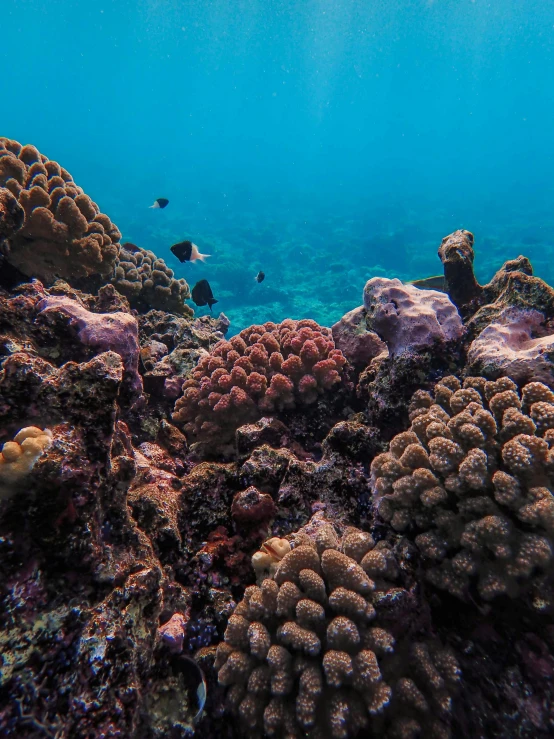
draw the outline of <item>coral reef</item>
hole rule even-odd
[[[554,498],[550,489],[554,481],[554,461],[550,447],[554,432],[554,394],[543,384],[535,382],[524,385],[521,395],[512,380],[503,378],[493,382],[480,377],[467,377],[462,384],[451,375],[437,383],[433,396],[422,391],[415,394],[410,405],[411,428],[391,440],[390,450],[376,457],[371,466],[373,488],[379,515],[395,529],[412,535],[427,564],[427,577],[434,585],[462,598],[468,597],[474,583],[480,597],[487,601],[504,594],[514,597],[527,589],[553,607],[543,579],[553,570]]]
[[[63,280],[28,281],[8,260],[36,210],[24,209],[56,176],[53,163],[4,139],[0,171],[15,173],[0,192],[0,436],[0,733],[24,739],[96,737],[234,739],[261,736],[515,737],[533,739],[554,735],[554,631],[552,627],[552,584],[554,396],[548,385],[553,314],[550,287],[533,277],[524,257],[506,264],[488,286],[459,285],[458,307],[465,331],[447,299],[380,282],[388,302],[400,290],[399,305],[378,330],[367,307],[356,308],[330,330],[306,320],[252,326],[226,342],[226,316],[193,318],[183,306],[187,286],[171,287],[174,279],[163,263],[139,248],[121,248],[118,277],[85,259],[82,271]],[[337,279],[354,286],[363,268],[340,273],[334,264],[332,279],[307,283],[316,305],[335,315],[353,305],[347,291],[337,299]],[[473,254],[468,232],[453,234],[446,251],[456,277],[456,249],[471,275]],[[60,168],[65,198],[86,203]],[[239,278],[234,258],[212,267]],[[58,259],[62,242],[43,242],[42,248]],[[306,246],[309,269],[321,264],[321,255]],[[64,245],[76,259],[82,244],[72,237]],[[408,233],[387,240],[393,246],[411,244]],[[57,215],[37,215],[57,230]],[[496,360],[476,351],[500,347]],[[270,271],[260,290],[272,291]],[[278,251],[288,261],[293,244]]]
[[[56,162],[40,154],[35,147],[0,137],[0,186],[9,190],[17,199],[24,212],[24,224],[9,237],[3,247],[7,261],[26,275],[51,283],[59,278],[70,280],[98,274],[106,276],[112,272],[118,254],[120,233],[110,220],[73,180],[70,174]]]
[[[393,552],[383,543],[376,545],[370,534],[348,527],[340,538],[334,526],[320,518],[293,537],[294,548],[281,558],[273,575],[262,580],[260,586],[249,586],[228,622],[224,642],[219,646],[215,664],[220,684],[228,686],[227,703],[239,715],[244,731],[254,736],[323,737],[342,739],[359,735],[414,737],[424,735],[448,737],[451,714],[451,695],[461,677],[455,656],[435,640],[412,638],[406,633],[395,639],[379,605],[393,590],[400,597],[396,582],[399,570]]]
[[[112,282],[120,293],[127,297],[132,307],[142,310],[156,309],[185,316],[192,316],[193,310],[183,302],[191,296],[188,285],[184,279],[175,279],[172,270],[168,268],[164,261],[156,256],[153,252],[141,248],[130,243],[125,243],[121,247]]]
[[[323,394],[339,383],[346,361],[340,350],[336,349],[330,330],[319,326],[311,320],[294,321],[288,320],[280,324],[268,323],[246,329],[229,341],[219,342],[208,355],[200,360],[191,378],[184,383],[182,397],[176,402],[173,420],[184,427],[185,432],[199,439],[223,441],[231,436],[238,426],[256,419],[263,414],[312,404]]]

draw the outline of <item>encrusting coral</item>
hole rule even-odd
[[[182,397],[177,400],[173,420],[184,425],[185,431],[199,438],[220,440],[232,434],[240,425],[260,418],[262,414],[314,403],[318,397],[340,382],[346,360],[341,351],[335,348],[331,331],[310,320],[295,321],[288,319],[279,324],[269,322],[249,327],[227,341],[218,342],[209,354],[200,360],[191,378],[184,383]]]
[[[106,351],[113,351],[121,356],[126,372],[126,377],[133,392],[138,393],[142,392],[142,383],[138,371],[139,346],[138,341],[138,327],[136,319],[131,314],[120,312],[115,312],[104,314],[93,313],[76,301],[64,296],[50,295],[40,300],[37,307],[39,316],[60,313],[68,318],[77,331],[79,339],[83,344],[92,347],[99,352]]]
[[[119,248],[120,232],[110,220],[73,180],[70,174],[56,162],[42,156],[32,144],[23,146],[16,141],[0,137],[0,187],[6,188],[16,197],[24,212],[24,224],[10,236],[3,248],[7,261],[26,275],[51,283],[59,277],[69,281],[97,274],[107,276],[113,271]]]
[[[52,433],[48,429],[44,430],[34,426],[30,426],[22,429],[17,433],[13,440],[5,443],[0,453],[0,500],[9,497],[16,489],[15,485],[25,477],[32,469],[39,458],[52,445]]]
[[[551,358],[554,354],[554,335],[551,327],[544,327],[544,315],[536,310],[508,307],[474,339],[469,348],[467,358],[467,366],[470,373],[494,379],[500,376],[507,376],[517,382],[541,381],[554,388],[554,365]]]
[[[132,307],[139,309],[149,309],[162,310],[186,316],[192,316],[193,310],[183,302],[190,297],[189,286],[184,279],[175,279],[173,272],[166,264],[151,251],[146,250],[130,243],[125,243],[121,247],[112,282],[120,293],[127,297]]]
[[[415,638],[405,632],[395,639],[378,605],[390,596],[399,598],[397,559],[385,542],[376,544],[369,534],[351,527],[345,529],[341,537],[334,526],[320,517],[292,537],[294,548],[283,555],[273,575],[262,579],[260,586],[249,586],[228,622],[224,642],[219,645],[215,663],[220,684],[228,687],[227,702],[231,710],[238,713],[244,731],[253,736],[284,737],[325,737],[337,739],[359,736],[387,736],[408,738],[421,736],[448,737],[451,714],[451,695],[460,677],[455,655],[436,640]]]
[[[474,583],[481,598],[491,600],[500,595],[515,596],[527,587],[539,590],[544,577],[553,569],[554,499],[551,491],[554,481],[554,393],[539,381],[525,385],[520,393],[515,383],[506,377],[492,382],[480,377],[467,377],[462,384],[456,377],[448,376],[436,384],[434,396],[424,391],[415,392],[410,405],[411,428],[391,440],[389,451],[376,457],[371,466],[373,490],[380,516],[396,530],[413,536],[426,562],[428,579],[436,586],[462,598],[467,598]]]
[[[390,279],[375,277],[367,282],[364,289],[364,303],[367,327],[375,331],[386,344],[391,355],[396,356],[415,351],[421,351],[436,344],[451,345],[460,340],[463,334],[462,320],[455,306],[444,293],[434,290],[423,290],[412,285],[404,284],[398,279]]]

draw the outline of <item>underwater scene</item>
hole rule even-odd
[[[0,739],[551,739],[554,731],[554,5],[544,0],[265,0],[54,0],[4,0],[1,4],[0,223]]]

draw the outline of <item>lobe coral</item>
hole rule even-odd
[[[18,201],[24,212],[24,224],[9,237],[3,248],[7,261],[27,276],[37,278],[48,284],[59,278],[69,280],[96,275],[108,276],[113,270],[119,250],[120,232],[110,220],[73,180],[70,174],[56,162],[43,155],[32,145],[23,146],[16,141],[0,137],[0,186],[9,190]]]

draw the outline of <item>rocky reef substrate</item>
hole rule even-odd
[[[360,305],[329,329],[306,320],[252,326],[226,341],[226,316],[195,318],[182,302],[189,292],[151,252],[119,243],[119,231],[60,167],[31,148],[0,138],[0,442],[0,735],[36,739],[238,737],[548,737],[554,735],[554,495],[554,354],[554,290],[536,277],[524,256],[506,263],[485,287],[473,278],[473,234],[460,230],[443,240],[439,253],[444,264],[446,292],[429,291],[382,278],[368,280]]]

